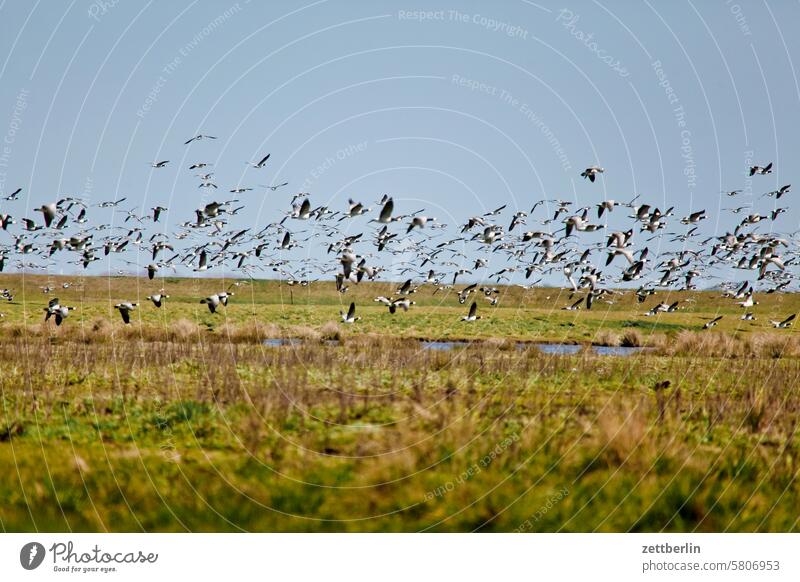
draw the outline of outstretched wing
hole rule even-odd
[[[393,199],[390,198],[385,204],[382,209],[380,215],[380,222],[387,222],[390,218],[393,211],[394,206]]]

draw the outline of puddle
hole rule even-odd
[[[628,356],[637,354],[647,349],[648,348],[642,347],[616,346],[592,346],[598,355],[621,356]]]
[[[421,344],[424,349],[439,351],[450,351],[457,348],[467,347],[470,342],[462,341],[422,341]]]
[[[520,342],[516,344],[518,350],[537,349],[546,354],[561,355],[574,355],[581,351],[583,345],[571,344],[543,343],[532,343]],[[591,346],[595,353],[601,356],[628,356],[636,354],[648,348],[638,347],[606,346]],[[465,341],[420,341],[421,349],[437,351],[450,351],[468,347],[473,342]],[[270,338],[262,341],[263,345],[271,347],[293,346],[302,344],[304,340],[296,338]],[[324,345],[335,346],[342,345],[338,340],[326,340]]]
[[[535,344],[535,347],[546,354],[551,354],[568,355],[575,354],[581,350],[583,346],[572,344]]]
[[[302,344],[302,340],[294,338],[270,338],[262,340],[262,345],[273,347],[277,347],[293,345],[298,345]]]
[[[647,348],[639,347],[607,346],[592,346],[592,350],[598,355],[603,356],[628,356],[636,354]],[[583,347],[582,345],[562,344],[534,344],[536,348],[543,352],[548,354],[565,355],[571,355],[580,352]]]

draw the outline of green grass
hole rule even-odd
[[[335,323],[341,297],[327,285],[294,292],[294,305],[286,304],[287,286],[265,281],[240,289],[229,307],[213,317],[196,300],[227,285],[214,280],[178,280],[168,283],[173,300],[163,312],[142,304],[141,320],[125,329],[108,304],[152,293],[160,287],[138,279],[88,279],[84,290],[55,291],[62,302],[81,306],[58,331],[40,326],[45,296],[37,288],[39,280],[18,277],[6,276],[0,285],[19,291],[14,304],[2,305],[0,347],[0,525],[8,531],[797,531],[800,359],[791,329],[768,335],[758,327],[696,333],[700,316],[725,303],[731,320],[738,312],[713,294],[693,293],[692,311],[647,319],[629,297],[603,311],[571,313],[554,309],[567,301],[554,290],[509,290],[500,307],[481,306],[486,319],[468,325],[457,320],[465,310],[455,300],[418,292],[419,309],[393,316],[367,303],[387,287],[353,289],[363,320],[351,327]],[[659,349],[629,357],[599,357],[586,350],[574,356],[554,356],[498,338],[587,342],[635,330],[645,342],[657,336]],[[471,338],[484,340],[449,353],[422,349],[414,338]],[[768,296],[757,309],[760,318],[793,310],[795,295]],[[304,343],[276,348],[259,345],[266,333],[304,336]],[[341,346],[324,342],[339,335]]]
[[[372,300],[379,295],[390,296],[398,285],[387,283],[364,283],[352,286],[347,294],[338,294],[332,282],[315,282],[307,287],[291,286],[277,281],[253,281],[232,289],[235,294],[228,307],[213,315],[198,301],[204,296],[230,288],[231,280],[173,278],[151,281],[144,278],[122,277],[98,277],[76,278],[33,275],[0,275],[0,286],[16,291],[15,302],[0,304],[1,325],[10,328],[24,325],[30,331],[42,321],[44,308],[51,297],[56,296],[65,304],[78,308],[70,314],[66,327],[85,334],[98,319],[108,319],[116,330],[124,327],[113,305],[121,301],[138,301],[141,305],[133,314],[133,327],[167,330],[178,320],[190,321],[207,331],[219,330],[222,325],[269,324],[278,335],[302,335],[310,329],[319,331],[327,324],[339,324],[339,311],[354,301],[362,320],[349,331],[362,334],[375,334],[428,339],[474,339],[501,338],[527,341],[597,343],[597,332],[622,333],[634,327],[646,338],[655,334],[654,343],[662,341],[663,335],[685,330],[699,331],[705,321],[719,315],[725,316],[716,329],[732,334],[743,335],[772,331],[768,319],[781,319],[800,310],[800,294],[759,295],[760,304],[752,310],[759,316],[756,322],[744,322],[738,318],[744,311],[731,299],[722,299],[719,292],[662,292],[639,305],[632,292],[612,297],[613,305],[598,299],[591,311],[564,311],[560,309],[571,302],[569,292],[562,289],[523,290],[517,287],[502,287],[500,305],[493,308],[477,294],[470,297],[467,305],[459,305],[455,291],[433,293],[434,288],[428,285],[410,297],[418,303],[407,313],[389,314],[387,309]],[[645,318],[644,313],[659,301],[682,301],[680,312]],[[473,299],[479,302],[480,321],[468,325],[460,320]],[[145,298],[163,287],[170,297],[163,309],[157,309]],[[47,296],[39,288],[48,284],[56,288]],[[67,290],[60,288],[63,281],[76,283]],[[785,336],[795,331],[779,330]]]

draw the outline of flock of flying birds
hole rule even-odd
[[[311,280],[333,279],[340,294],[364,280],[373,281],[384,273],[404,279],[392,296],[374,298],[393,314],[417,304],[410,298],[424,286],[440,291],[453,291],[462,305],[474,294],[492,307],[500,302],[500,290],[487,284],[472,283],[457,287],[459,277],[508,284],[525,277],[519,285],[527,290],[554,276],[565,278],[571,298],[565,310],[591,309],[598,300],[613,304],[620,296],[632,291],[641,304],[661,290],[694,290],[701,279],[743,308],[742,320],[755,321],[756,293],[787,292],[797,276],[791,271],[798,247],[793,235],[778,235],[773,226],[787,208],[777,206],[791,190],[788,184],[760,196],[775,201],[765,214],[755,212],[752,203],[724,209],[742,218],[731,232],[708,236],[699,229],[708,216],[705,210],[694,211],[674,221],[675,207],[663,211],[633,195],[627,203],[609,199],[579,208],[575,202],[555,199],[539,200],[528,210],[507,211],[506,204],[488,212],[463,217],[463,222],[452,229],[421,209],[402,215],[390,195],[384,195],[370,205],[352,199],[341,209],[313,205],[309,192],[294,193],[284,217],[261,228],[232,228],[231,219],[246,208],[243,198],[253,196],[254,187],[231,187],[229,200],[207,202],[169,235],[162,220],[169,208],[157,205],[147,211],[121,208],[126,198],[92,204],[75,197],[64,197],[36,208],[41,217],[15,219],[11,214],[0,214],[0,227],[12,241],[0,244],[0,272],[8,262],[20,270],[50,270],[61,258],[87,269],[93,262],[113,258],[145,270],[150,280],[166,270],[238,272],[251,278],[260,271],[271,271],[291,285],[307,286]],[[198,187],[208,193],[219,191],[210,163],[196,162],[188,167],[200,181]],[[45,309],[45,320],[53,318],[59,326],[74,308],[53,299]],[[235,294],[229,289],[200,299],[213,314]],[[682,301],[658,302],[643,314],[649,316],[679,311]],[[126,325],[138,303],[123,300],[115,306]],[[89,223],[104,211],[123,214],[122,221]],[[352,324],[360,319],[352,302],[347,312],[340,312],[342,322]],[[146,298],[158,309],[169,297],[162,289]],[[478,300],[473,299],[463,321],[479,321]],[[750,177],[772,174],[772,163],[749,168]],[[593,183],[605,169],[593,165],[580,174]],[[308,250],[315,240],[322,244],[325,259],[315,259]],[[270,161],[270,154],[248,165],[263,171]],[[771,323],[775,328],[788,328],[795,314]],[[672,249],[656,254],[647,245],[653,241]],[[217,137],[200,134],[185,142],[185,146]],[[288,181],[258,188],[273,192],[288,186]],[[2,199],[7,203],[20,199],[21,188]],[[127,259],[132,254],[148,257],[146,265]],[[151,163],[156,170],[168,167],[169,159]],[[704,322],[705,329],[716,326],[722,315]],[[608,221],[624,222],[627,228],[612,229]],[[734,202],[742,189],[724,192]],[[292,258],[292,249],[306,249],[301,258]],[[4,289],[0,296],[13,301],[13,291]],[[739,270],[743,281],[729,280]],[[391,270],[381,265],[383,258],[390,260]]]

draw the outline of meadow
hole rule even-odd
[[[236,286],[230,305],[213,316],[198,299],[228,287],[231,281],[205,279],[73,278],[3,275],[0,286],[15,290],[14,301],[0,304],[0,399],[0,527],[10,531],[798,531],[798,434],[800,346],[793,329],[773,331],[766,320],[785,317],[800,306],[794,293],[759,296],[758,321],[740,322],[741,309],[717,292],[665,293],[639,305],[630,293],[590,311],[565,312],[569,294],[563,290],[502,288],[499,307],[481,304],[479,322],[460,322],[466,308],[450,295],[420,289],[410,312],[391,315],[371,299],[392,289],[390,284],[359,285],[343,296],[328,282],[292,288],[272,280]],[[535,342],[650,346],[628,357],[601,356],[586,348],[573,355],[545,354]],[[52,295],[77,308],[61,326],[43,325],[43,308]],[[689,299],[680,312],[651,317],[641,315],[656,302]],[[138,299],[142,303],[127,327],[111,307],[115,302]],[[338,310],[354,299],[363,319],[350,327],[339,322]],[[449,351],[426,349],[419,339],[475,340]],[[163,286],[171,298],[160,311],[144,299]],[[700,331],[704,317],[725,314],[717,329]],[[262,339],[302,339],[289,345],[263,345]]]

